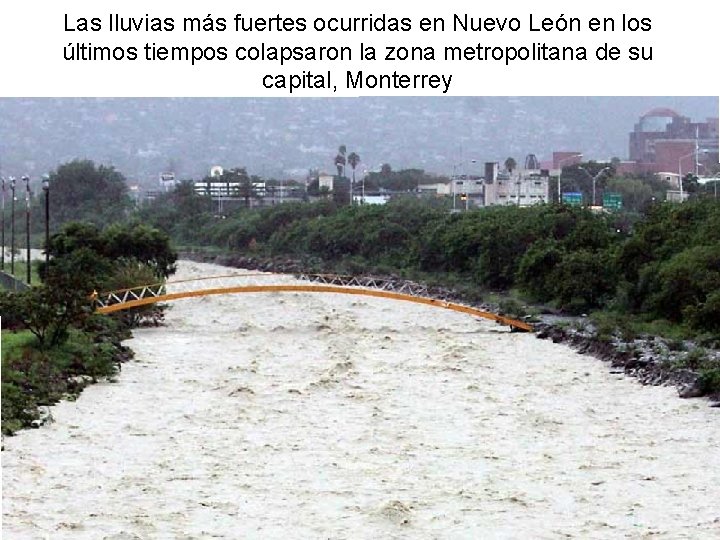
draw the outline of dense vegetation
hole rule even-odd
[[[64,396],[71,397],[77,394],[87,383],[100,377],[111,377],[129,353],[119,342],[129,336],[128,330],[146,318],[158,319],[158,307],[140,308],[113,317],[93,315],[90,297],[93,290],[110,290],[143,283],[153,283],[163,280],[174,271],[175,254],[170,247],[168,235],[144,225],[128,223],[111,225],[102,230],[92,224],[71,222],[50,238],[50,264],[39,267],[43,283],[23,292],[0,292],[0,308],[4,328],[3,337],[2,380],[2,432],[7,435],[38,420],[38,406],[52,404]]]
[[[714,199],[698,199],[682,205],[659,203],[648,204],[644,216],[633,225],[624,214],[595,214],[587,209],[562,205],[546,205],[527,208],[499,207],[454,214],[413,198],[398,199],[384,206],[337,206],[328,200],[311,204],[287,204],[260,210],[241,209],[223,218],[211,215],[187,186],[141,210],[142,218],[167,231],[181,244],[214,246],[238,252],[321,260],[327,265],[359,271],[378,271],[409,276],[422,274],[452,276],[480,289],[519,290],[528,298],[573,313],[603,309],[651,320],[667,320],[692,332],[720,334],[720,206]]]
[[[126,220],[133,206],[125,177],[111,166],[98,165],[89,160],[75,160],[59,166],[48,175],[50,190],[50,232],[57,232],[65,224],[72,221],[92,223],[99,227]],[[27,208],[25,198],[27,194],[25,184],[18,180],[15,189],[16,203],[12,206],[10,186],[6,185],[6,205],[3,213],[6,243],[10,245],[10,233],[14,220],[16,253],[16,264],[25,259],[27,216]],[[31,246],[40,247],[45,243],[45,193],[42,188],[41,178],[32,178],[31,183],[29,213]],[[15,211],[13,220],[12,210],[13,206]]]
[[[75,160],[62,165],[48,175],[52,191],[53,221],[60,224],[76,220],[88,221],[101,226],[123,220],[131,204],[125,177],[111,166],[97,165],[89,160]]]
[[[561,205],[545,205],[526,208],[498,207],[453,214],[432,201],[411,197],[397,199],[384,206],[339,206],[332,202],[286,204],[264,209],[241,209],[224,217],[190,210],[201,206],[190,189],[182,188],[141,211],[144,219],[162,228],[165,223],[178,242],[260,257],[292,257],[308,269],[365,274],[391,274],[459,288],[465,296],[478,299],[492,290],[515,296],[572,314],[591,313],[598,339],[607,340],[614,334],[631,341],[637,334],[663,335],[675,342],[692,336],[698,344],[717,349],[720,338],[720,203],[714,198],[696,198],[680,206],[643,199],[644,213],[598,214],[584,208]],[[665,369],[690,369],[698,372],[704,393],[720,392],[720,365],[698,347]],[[501,308],[511,315],[520,316],[523,309],[512,299],[501,302]]]

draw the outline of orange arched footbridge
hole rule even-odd
[[[534,329],[529,323],[466,305],[432,297],[426,286],[412,282],[388,279],[320,274],[236,273],[146,285],[92,295],[97,313],[112,313],[136,307],[185,298],[242,293],[291,292],[310,293],[329,293],[368,296],[417,303],[446,309],[490,320],[509,327],[513,330],[530,332]]]

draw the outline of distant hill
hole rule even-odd
[[[669,107],[698,121],[719,114],[717,97],[465,97],[419,98],[347,98],[289,99],[211,98],[121,99],[80,98],[56,99],[0,98],[0,165],[3,174],[38,176],[73,158],[88,158],[104,164],[113,164],[131,180],[151,184],[162,170],[173,169],[180,178],[204,176],[211,165],[246,166],[251,173],[269,177],[301,176],[310,168],[334,171],[333,159],[341,143],[362,156],[359,170],[376,168],[388,161],[394,168],[417,167],[433,172],[449,174],[454,163],[475,159],[480,162],[513,156],[520,164],[529,152],[547,160],[553,150],[580,150],[589,158],[627,157],[627,135],[640,115],[653,107]]]

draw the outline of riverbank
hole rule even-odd
[[[668,385],[676,387],[680,398],[708,397],[711,406],[720,407],[720,350],[702,347],[695,341],[644,335],[624,337],[620,328],[598,328],[598,324],[585,317],[567,317],[557,313],[540,313],[531,318],[537,339],[549,339],[556,343],[563,343],[583,354],[589,354],[608,363],[612,372],[620,372],[637,379],[642,385]],[[185,251],[180,253],[181,258],[235,268],[285,274],[310,273],[334,273],[348,269],[333,267],[317,259],[302,260],[285,257],[248,256],[204,251]],[[492,302],[483,301],[475,288],[447,287],[434,283],[426,283],[429,295],[434,298],[463,303],[483,310],[520,318],[524,311],[515,300]],[[396,275],[375,276],[400,282],[406,280]],[[547,311],[542,308],[533,311]]]
[[[27,330],[2,330],[2,436],[13,435],[21,429],[36,428],[53,421],[52,406],[63,400],[75,401],[88,385],[103,380],[111,381],[120,370],[122,364],[131,359],[133,352],[121,342],[130,337],[129,329],[116,321],[105,317],[96,317],[87,321],[82,328],[70,330],[67,339],[61,344],[49,347],[40,347],[35,337]]]

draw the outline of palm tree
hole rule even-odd
[[[351,166],[352,170],[352,174],[351,195],[354,187],[355,179],[355,170],[357,166],[360,162],[360,157],[356,152],[351,152],[347,158],[347,163]]]

